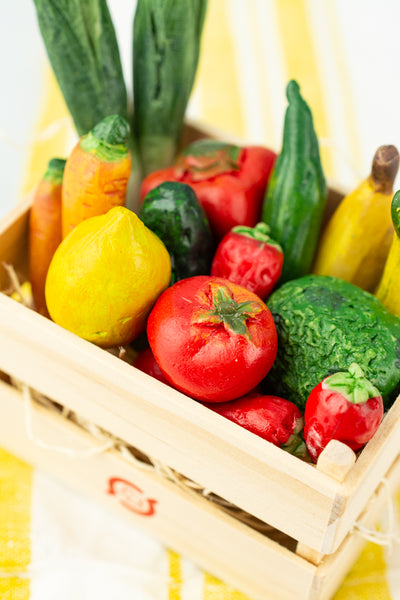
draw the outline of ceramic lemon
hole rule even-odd
[[[144,329],[147,316],[158,296],[169,285],[171,274],[171,264],[170,257],[163,243],[134,213],[124,207],[115,207],[103,215],[90,218],[78,225],[60,244],[54,255],[47,275],[45,292],[47,305],[51,318],[59,325],[81,337],[102,347],[128,344]]]

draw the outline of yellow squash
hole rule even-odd
[[[61,242],[52,259],[47,276],[45,290],[47,306],[51,317],[56,323],[83,338],[105,348],[130,343],[145,327],[147,316],[160,293],[169,286],[171,274],[171,263],[169,254],[161,240],[132,212],[124,207],[114,207],[104,215],[92,217],[82,222]]]
[[[382,277],[376,293],[377,297],[388,310],[400,317],[400,191],[397,191],[393,198],[391,206],[391,215],[394,228],[394,232],[390,249],[384,269]]]
[[[392,239],[393,227],[390,212],[390,206],[393,195],[393,184],[399,165],[399,155],[397,149],[391,145],[378,147],[374,157],[370,176],[366,179],[351,193],[343,199],[330,220],[321,238],[313,271],[317,274],[335,276],[357,285],[367,291],[374,292],[379,282]]]

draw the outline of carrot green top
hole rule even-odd
[[[48,163],[47,169],[43,177],[43,179],[55,185],[60,185],[62,182],[63,176],[66,160],[59,158],[52,158]]]
[[[128,122],[123,118],[118,115],[109,115],[101,121],[86,135],[81,138],[80,145],[83,150],[89,153],[95,154],[98,158],[107,162],[114,162],[128,157],[129,152],[127,146],[130,130]]]

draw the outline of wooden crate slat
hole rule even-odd
[[[0,297],[0,310],[5,318],[0,321],[0,333],[8,343],[0,346],[0,365],[3,370],[73,410],[153,457],[164,461],[170,466],[259,518],[297,539],[305,538],[305,542],[318,550],[323,543],[328,526],[333,528],[346,500],[339,495],[337,482],[305,463],[221,417],[192,400],[142,373],[115,357],[65,331],[53,323],[4,296]]]
[[[256,599],[263,600],[267,597],[273,597],[279,600],[290,600],[295,596],[301,600],[307,600],[315,573],[315,567],[288,550],[226,514],[204,498],[185,492],[156,472],[141,468],[124,460],[117,452],[111,451],[95,456],[80,458],[73,458],[39,446],[28,439],[24,426],[24,408],[21,394],[15,389],[0,382],[0,411],[8,417],[0,421],[0,437],[2,445],[23,459],[44,469],[60,480],[104,505],[128,520],[155,535],[170,547],[194,559],[200,566],[250,594]],[[61,417],[33,406],[33,424],[38,431],[44,432],[52,430],[52,437],[58,444],[78,451],[97,446],[99,442]],[[116,497],[107,493],[111,476],[125,479],[140,488],[148,498],[157,500],[154,514],[150,516],[137,514],[127,509],[119,503]],[[282,571],[289,580],[282,587]]]

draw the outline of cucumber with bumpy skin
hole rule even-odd
[[[282,149],[275,164],[268,186],[262,213],[262,220],[270,226],[272,238],[281,245],[285,256],[280,283],[305,275],[310,271],[314,257],[327,197],[326,184],[320,160],[318,140],[314,128],[311,110],[301,95],[298,83],[292,79],[287,86],[288,107],[286,111]]]

